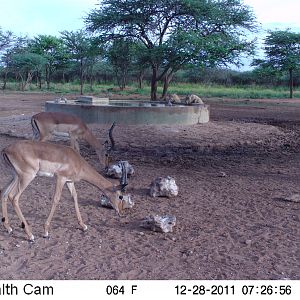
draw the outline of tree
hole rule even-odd
[[[133,62],[133,43],[128,40],[121,38],[123,39],[114,40],[110,47],[109,48],[107,54],[109,61],[112,65],[117,78],[118,84],[121,90],[123,91],[126,86],[129,69]]]
[[[11,31],[7,31],[5,32],[0,28],[0,53],[8,49],[11,45],[13,43],[14,37]],[[6,87],[7,77],[7,70],[5,67],[5,62],[3,56],[1,59],[2,64],[0,64],[0,74],[3,78],[3,85],[2,87],[3,91]]]
[[[10,71],[16,73],[17,70],[12,66],[12,59],[13,55],[28,52],[28,45],[30,40],[26,37],[21,36],[19,37],[14,37],[10,44],[5,44],[7,45],[5,50],[1,58],[1,63],[3,67],[3,72],[2,70],[3,76],[3,84],[2,89],[4,90],[6,89],[7,79],[8,74]]]
[[[2,51],[6,49],[6,48],[10,46],[13,41],[13,35],[11,31],[3,31],[0,26],[0,51]]]
[[[98,41],[96,39],[92,39],[88,37],[85,31],[81,30],[76,32],[70,31],[72,32],[64,31],[61,34],[63,40],[66,46],[69,51],[72,58],[79,62],[80,84],[80,93],[83,94],[84,72],[85,69],[88,64],[88,60],[89,60],[101,53],[101,49],[100,49]]]
[[[47,89],[49,89],[52,75],[55,70],[59,68],[62,59],[65,55],[65,53],[62,40],[54,36],[48,35],[39,35],[31,42],[30,47],[32,52],[43,56],[47,61],[45,65],[45,76],[47,84]],[[39,75],[39,82],[41,88],[41,79]]]
[[[47,60],[42,56],[38,54],[34,53],[24,52],[26,53],[16,53],[11,56],[11,59],[9,67],[15,72],[17,76],[20,79],[21,89],[23,92],[28,84],[31,83],[34,73],[36,73],[40,72],[47,62]]]
[[[264,49],[266,57],[265,59],[257,59],[253,61],[252,65],[257,66],[265,70],[269,70],[284,72],[288,71],[289,77],[289,82],[290,98],[293,98],[293,79],[294,71],[300,69],[300,33],[295,33],[288,30],[281,31],[269,31],[268,35],[265,39],[265,45]]]
[[[243,4],[241,0],[150,0],[103,0],[99,9],[92,10],[85,20],[88,30],[99,35],[104,42],[121,38],[128,38],[141,42],[143,46],[142,51],[144,59],[148,61],[152,69],[151,90],[151,99],[156,101],[158,82],[164,79],[166,89],[173,75],[186,64],[200,62],[203,57],[208,62],[215,64],[219,61],[232,61],[240,52],[252,50],[252,44],[246,41],[243,30],[253,30],[255,17],[249,7]]]

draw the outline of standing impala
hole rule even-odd
[[[2,221],[8,232],[13,231],[9,223],[7,205],[8,199],[10,199],[16,212],[22,223],[22,226],[31,241],[35,240],[31,230],[19,207],[19,198],[25,189],[36,176],[46,176],[51,177],[56,176],[56,187],[51,210],[48,218],[45,224],[44,236],[48,238],[50,223],[57,205],[61,197],[62,190],[65,182],[74,200],[77,217],[81,227],[84,231],[88,228],[83,222],[79,209],[77,195],[74,183],[83,180],[99,188],[105,196],[109,198],[112,205],[119,215],[123,210],[123,198],[120,193],[112,183],[103,177],[91,166],[71,147],[36,141],[19,141],[3,149],[2,154],[5,162],[11,167],[14,176],[12,180],[3,190],[1,196],[3,217]]]
[[[78,139],[82,139],[88,142],[95,150],[99,158],[101,166],[105,166],[105,156],[103,147],[93,134],[91,130],[87,126],[80,118],[74,115],[60,112],[42,112],[35,115],[31,117],[31,123],[33,131],[34,139],[41,141],[46,141],[50,139],[52,135],[69,135],[71,142],[71,147],[80,153]]]

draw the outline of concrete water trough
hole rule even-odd
[[[107,98],[83,97],[79,97],[79,98],[72,100],[63,99],[63,101],[54,100],[46,102],[45,109],[47,111],[53,111],[70,113],[79,116],[84,122],[89,123],[110,124],[114,123],[131,125],[138,124],[182,124],[189,125],[201,123],[207,123],[209,120],[209,106],[202,104],[184,105],[186,104],[174,104],[170,106],[165,102],[155,102],[140,100],[110,100]]]

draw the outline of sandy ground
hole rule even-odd
[[[0,229],[0,279],[7,279],[300,279],[300,203],[284,201],[287,197],[300,193],[300,101],[276,100],[229,100],[207,99],[206,103],[211,104],[211,121],[206,124],[190,126],[116,126],[114,133],[117,149],[113,155],[114,160],[126,159],[133,165],[136,173],[130,180],[128,191],[135,201],[135,206],[126,212],[125,217],[119,218],[114,211],[100,206],[100,192],[88,183],[82,182],[76,185],[81,213],[89,229],[85,233],[79,229],[71,196],[66,188],[51,224],[50,239],[43,239],[43,225],[50,210],[55,184],[54,178],[37,177],[24,192],[20,201],[21,209],[32,227],[37,242],[30,244],[13,209],[9,204],[9,214],[14,232],[9,236],[2,225]],[[33,114],[44,110],[44,101],[56,97],[50,94],[2,93],[0,97],[0,149],[20,139],[31,138],[30,118]],[[172,214],[178,219],[174,232],[165,234],[146,230],[140,227],[140,221],[151,214]],[[173,176],[179,188],[179,195],[175,198],[150,198],[149,185],[157,176]],[[81,142],[82,155],[99,171],[96,153],[86,143]],[[0,184],[1,190],[12,177],[8,169],[1,163]],[[108,126],[90,125],[96,136],[102,140],[106,139]],[[67,140],[54,142],[68,144]]]

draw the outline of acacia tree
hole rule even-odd
[[[131,41],[123,39],[117,39],[119,40],[114,40],[107,52],[107,54],[109,61],[112,65],[117,78],[117,81],[120,88],[122,91],[126,87],[128,72],[133,63],[133,44]]]
[[[257,59],[253,61],[252,65],[258,66],[266,70],[270,69],[270,70],[282,72],[288,72],[289,76],[289,82],[290,98],[293,98],[293,75],[295,71],[300,68],[300,33],[295,33],[288,30],[284,30],[282,31],[270,31],[268,35],[265,39],[265,45],[264,49],[266,57],[265,59]]]
[[[7,80],[7,76],[9,72],[13,72],[13,73],[17,74],[16,71],[17,71],[15,67],[12,63],[12,59],[13,55],[17,54],[21,54],[26,52],[30,52],[28,50],[28,45],[30,41],[27,36],[22,36],[18,37],[14,37],[11,43],[6,48],[1,58],[1,63],[3,67],[3,78],[4,80],[2,88],[3,90],[6,89]]]
[[[11,70],[13,70],[16,75],[16,76],[20,81],[21,90],[24,91],[27,85],[31,83],[33,76],[40,72],[44,67],[47,62],[47,61],[44,57],[40,55],[35,53],[26,52],[24,53],[16,53],[11,56],[9,66]]]
[[[92,10],[86,18],[87,29],[106,41],[122,38],[129,38],[142,43],[143,47],[141,49],[143,57],[149,62],[152,71],[151,88],[151,99],[156,101],[158,82],[164,78],[167,85],[174,73],[188,63],[199,62],[204,57],[214,63],[220,60],[231,60],[243,51],[250,51],[252,43],[247,43],[242,30],[253,30],[255,18],[250,8],[243,4],[241,0],[118,0],[103,0],[99,8]]]
[[[64,31],[61,33],[64,43],[70,54],[71,58],[75,59],[79,63],[80,83],[80,91],[81,95],[83,94],[84,74],[85,69],[89,64],[92,58],[100,54],[101,52],[98,41],[87,36],[86,32],[82,30],[78,30],[80,31],[72,32]]]
[[[13,43],[14,37],[11,31],[3,31],[0,26],[0,54],[4,51],[8,49],[11,45]],[[0,72],[3,77],[3,84],[2,89],[4,89],[6,88],[7,76],[7,69],[5,66],[5,60],[4,56],[2,56],[0,61],[3,64],[0,64]]]
[[[10,46],[13,41],[13,35],[11,31],[3,31],[0,26],[0,51],[4,50],[5,49]]]
[[[45,65],[45,77],[47,85],[47,89],[49,89],[52,75],[55,70],[59,68],[62,58],[66,56],[62,41],[62,40],[54,36],[48,35],[39,35],[31,42],[30,47],[32,52],[43,56],[47,61]],[[40,87],[41,89],[41,75],[38,76]]]

